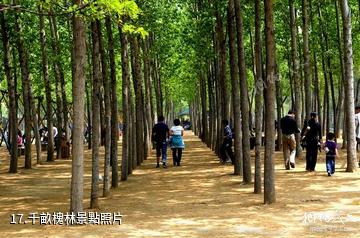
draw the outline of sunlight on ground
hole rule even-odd
[[[326,174],[323,155],[319,155],[319,162],[315,173],[304,172],[304,159],[298,160],[294,171],[284,171],[282,153],[276,152],[276,183],[277,203],[270,205],[263,205],[263,195],[253,195],[253,184],[243,185],[241,177],[231,175],[234,168],[230,165],[220,165],[217,157],[194,136],[187,133],[185,142],[186,146],[181,167],[173,167],[169,152],[169,169],[155,168],[156,160],[153,153],[129,178],[127,182],[121,182],[118,189],[112,189],[109,197],[100,199],[100,210],[88,210],[89,204],[91,177],[91,152],[86,150],[84,185],[84,207],[86,212],[120,212],[123,216],[121,225],[110,225],[106,226],[92,225],[74,226],[70,227],[65,225],[45,226],[25,224],[10,225],[10,215],[21,213],[27,218],[31,212],[68,213],[71,172],[71,160],[63,160],[37,165],[31,170],[23,170],[24,158],[19,158],[19,174],[8,174],[8,156],[4,148],[0,148],[0,229],[3,237],[28,237],[32,236],[49,237],[225,237],[360,237],[360,194],[359,173],[345,173],[345,168],[341,168],[345,159],[337,161],[335,176],[329,178]],[[102,195],[102,184],[99,184],[99,195]],[[103,174],[103,165],[99,169]]]

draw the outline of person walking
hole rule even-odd
[[[357,146],[356,145],[357,150],[357,152],[359,147],[360,141],[360,106],[356,106],[355,109],[355,131]],[[359,168],[360,166],[360,159],[358,162]]]
[[[232,140],[233,138],[232,131],[229,124],[228,120],[224,119],[222,122],[224,129],[223,142],[220,148],[220,158],[222,163],[226,163],[227,161],[227,154],[230,158],[233,165],[234,162],[234,155],[232,149]]]
[[[332,176],[335,172],[335,158],[338,157],[338,153],[337,144],[335,141],[335,134],[333,133],[328,133],[326,142],[324,143],[323,147],[326,154],[326,168],[328,175],[328,176]]]
[[[295,133],[299,133],[301,132],[296,122],[295,117],[295,113],[293,110],[289,110],[288,114],[280,120],[280,126],[283,136],[283,152],[285,167],[286,170],[290,170],[290,167],[295,168],[296,145],[295,134]]]
[[[163,121],[165,120],[163,116],[162,115],[158,117],[158,123],[154,125],[153,129],[152,130],[152,140],[155,144],[156,151],[157,163],[156,168],[159,168],[160,159],[160,155],[162,158],[162,162],[163,168],[167,168],[167,140],[169,136],[169,129],[165,122]]]
[[[306,142],[306,170],[310,172],[316,171],[315,170],[315,169],[317,161],[318,150],[319,146],[321,143],[321,126],[317,119],[317,113],[315,112],[311,112],[310,116],[310,120],[306,121],[304,124],[301,135],[302,135],[302,139]]]
[[[179,119],[175,119],[174,122],[174,126],[171,127],[170,132],[170,143],[172,151],[173,157],[173,165],[176,166],[180,166],[181,159],[182,155],[182,152],[185,147],[184,141],[183,140],[184,128],[180,125],[180,121]]]

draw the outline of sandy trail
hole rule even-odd
[[[305,173],[303,160],[299,160],[295,170],[287,171],[283,169],[281,153],[276,153],[276,181],[277,203],[272,205],[263,205],[263,195],[253,194],[253,184],[242,186],[241,177],[231,175],[234,169],[229,165],[220,165],[216,156],[191,133],[186,132],[186,147],[181,168],[170,165],[168,169],[156,169],[153,155],[140,167],[136,169],[127,182],[121,182],[118,189],[112,190],[109,197],[100,199],[100,209],[94,212],[102,213],[120,212],[123,216],[121,225],[90,225],[74,226],[29,224],[10,224],[10,214],[23,213],[25,220],[31,212],[41,213],[68,212],[69,202],[71,160],[61,160],[36,166],[31,170],[20,169],[18,174],[8,174],[8,157],[4,147],[0,148],[0,227],[1,237],[302,237],[360,237],[360,173],[344,173],[344,159],[337,161],[335,177],[328,178],[325,173],[324,154],[320,155],[316,173]],[[91,169],[91,152],[87,150],[85,161],[85,176],[84,203],[85,211],[89,212],[89,204]],[[18,165],[23,166],[24,160],[22,156]]]

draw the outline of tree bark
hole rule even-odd
[[[260,0],[255,0],[255,57],[256,79],[256,84],[255,91],[256,89],[255,104],[255,164],[255,170],[254,193],[258,194],[262,194],[262,187],[261,182],[262,184],[261,171],[261,151],[262,129],[262,103],[263,91],[262,64],[261,31],[261,11]]]
[[[17,44],[20,64],[22,79],[22,86],[24,106],[25,130],[25,168],[29,170],[32,166],[31,139],[31,129],[32,131],[31,122],[31,110],[29,97],[30,87],[29,89],[30,84],[30,80],[28,60],[28,55],[26,51],[26,48],[23,36],[21,24],[18,13],[15,16],[15,29],[17,33]]]
[[[340,0],[341,11],[342,13],[343,28],[344,66],[344,70],[345,74],[344,81],[346,112],[345,111],[346,117],[347,139],[347,172],[354,172],[357,168],[356,164],[357,160],[356,146],[355,135],[355,121],[353,113],[354,107],[354,85],[353,62],[352,34],[351,21],[351,11],[348,4],[348,0]]]
[[[291,45],[292,71],[292,78],[294,85],[295,103],[294,101],[295,106],[295,110],[296,114],[295,118],[298,126],[302,125],[301,114],[302,111],[301,106],[301,84],[299,74],[299,65],[297,45],[297,31],[296,14],[294,4],[294,0],[289,0],[290,11],[290,15],[291,21],[290,20],[291,34]],[[301,137],[300,139],[300,134],[296,134],[296,138],[297,156],[300,157],[301,155],[301,148],[300,143]],[[308,116],[307,114],[306,117]]]
[[[54,161],[53,155],[54,153],[54,145],[53,122],[53,117],[52,119],[53,112],[52,108],[51,83],[49,77],[48,61],[47,48],[46,36],[45,29],[44,16],[40,14],[40,42],[41,46],[42,64],[42,70],[44,81],[45,87],[46,109],[46,115],[48,132],[47,157],[47,161]],[[38,11],[42,12],[42,7],[40,6]]]
[[[230,76],[231,76],[232,94],[233,99],[232,101],[234,120],[234,131],[235,135],[234,140],[234,158],[235,156],[234,165],[234,175],[240,175],[241,173],[240,160],[243,156],[241,149],[241,127],[240,94],[239,87],[240,89],[240,84],[238,74],[238,67],[236,57],[236,45],[235,38],[236,40],[235,29],[236,25],[235,24],[235,15],[234,0],[229,0],[228,11],[228,26],[229,42]]]
[[[91,22],[92,38],[93,43],[92,48],[92,60],[93,72],[92,95],[92,172],[91,189],[91,193],[90,208],[99,208],[98,199],[98,193],[99,185],[98,187],[99,179],[99,150],[101,137],[100,130],[100,102],[101,98],[100,94],[101,82],[101,78],[99,40],[100,39],[99,32],[100,30],[96,22]]]
[[[105,20],[106,27],[108,39],[109,56],[110,64],[110,81],[112,89],[110,93],[111,107],[111,144],[110,159],[112,166],[112,172],[111,185],[114,189],[118,187],[118,139],[119,135],[118,128],[118,113],[117,94],[116,65],[115,60],[115,56],[113,38],[111,19],[108,15]],[[105,184],[105,179],[104,182]]]
[[[237,34],[238,58],[238,64],[240,76],[241,101],[240,99],[242,122],[242,140],[243,162],[243,182],[246,184],[252,182],[251,168],[250,147],[250,143],[249,136],[250,138],[249,117],[249,101],[246,70],[245,59],[244,45],[243,38],[243,27],[242,12],[240,2],[240,0],[234,0],[235,7],[236,23]]]
[[[101,68],[103,84],[99,86],[104,88],[104,101],[105,105],[104,126],[104,134],[105,132],[104,139],[105,153],[104,162],[104,166],[103,189],[103,196],[105,197],[110,194],[109,186],[110,166],[111,142],[111,85],[110,78],[108,72],[108,64],[105,51],[101,26],[100,20],[97,20],[96,23],[98,30],[99,46],[99,50],[101,58]],[[116,93],[116,88],[114,90]]]
[[[312,91],[311,90],[311,83],[310,66],[309,39],[309,16],[308,11],[309,7],[308,0],[302,0],[303,24],[302,32],[303,36],[303,44],[304,70],[304,74],[305,94],[305,114],[307,118],[310,114],[311,110],[311,101],[312,103],[311,95]]]
[[[143,113],[144,109],[143,102],[143,92],[141,68],[140,57],[138,38],[134,36],[131,41],[131,46],[133,61],[134,62],[133,69],[134,67],[133,75],[134,89],[135,93],[136,107],[136,142],[138,146],[137,151],[137,165],[140,166],[144,159],[144,118]]]
[[[17,136],[17,114],[16,93],[15,80],[12,75],[11,62],[11,50],[8,32],[8,27],[7,20],[4,12],[0,12],[0,21],[2,38],[3,46],[3,51],[4,49],[3,55],[4,69],[7,80],[9,100],[9,133],[10,141],[9,139],[10,145],[10,164],[9,173],[17,173],[18,163],[18,159]]]
[[[132,159],[130,148],[131,143],[130,139],[131,119],[130,121],[131,113],[131,105],[129,101],[130,93],[130,77],[129,73],[128,44],[128,40],[126,35],[119,29],[121,42],[121,51],[122,73],[122,100],[123,122],[123,145],[122,149],[121,180],[126,181],[128,177],[129,172],[129,164]]]
[[[275,132],[274,123],[275,115],[274,111],[275,105],[275,72],[276,68],[275,57],[275,39],[274,28],[273,5],[273,0],[265,0],[265,21],[266,43],[266,91],[265,114],[266,118],[265,127],[265,139],[266,143],[265,148],[265,157],[264,180],[264,204],[270,204],[276,202],[275,185],[275,167],[273,155],[274,153],[274,140]]]
[[[86,45],[85,24],[83,18],[75,15],[73,18],[73,34],[74,56],[74,67],[73,90],[73,112],[77,112],[73,114],[72,149],[72,172],[71,183],[70,206],[70,211],[75,213],[83,211],[83,179],[84,167],[83,163],[84,155],[84,148],[83,144],[84,140],[83,136],[84,126],[84,107],[85,77],[86,55]],[[73,4],[81,5],[83,2],[80,0],[73,0]]]

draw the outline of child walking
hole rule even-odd
[[[324,146],[324,150],[326,154],[326,167],[328,175],[328,176],[332,176],[335,172],[335,159],[338,155],[337,143],[335,141],[335,134],[333,133],[328,133],[326,142],[325,142]]]

